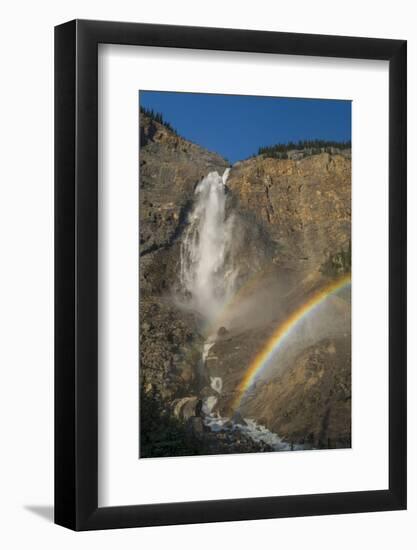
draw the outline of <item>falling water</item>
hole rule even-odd
[[[234,222],[233,215],[228,215],[226,209],[226,185],[229,169],[221,176],[216,172],[210,172],[195,188],[195,204],[188,220],[188,225],[181,246],[180,278],[182,289],[189,299],[189,305],[202,316],[204,320],[212,323],[234,292],[237,273],[237,268],[233,256],[233,234]],[[215,408],[223,388],[223,379],[219,376],[210,376],[210,384],[213,394],[204,398],[202,409],[205,425],[215,432],[229,430],[242,432],[255,441],[266,443],[276,450],[290,450],[291,446],[282,441],[278,435],[271,432],[265,427],[256,423],[253,419],[243,419],[243,423],[235,423],[233,419],[221,416]],[[205,369],[210,350],[215,345],[216,335],[211,333],[203,344],[200,366],[201,370]]]
[[[197,186],[195,190],[195,205],[188,219],[188,226],[181,245],[181,263],[180,276],[182,288],[190,299],[192,307],[202,315],[204,319],[209,321],[213,320],[233,293],[237,272],[234,265],[232,249],[232,242],[234,220],[232,215],[227,215],[226,208],[226,185],[229,169],[221,176],[216,172],[210,172]]]
[[[215,376],[217,377],[210,377],[210,384],[211,388],[219,394],[221,393],[223,385],[223,381],[221,377]]]

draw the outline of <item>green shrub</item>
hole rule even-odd
[[[335,254],[330,256],[327,260],[322,266],[321,270],[325,275],[332,276],[336,276],[351,272],[351,244],[349,240],[349,244],[347,250],[343,249]]]
[[[159,394],[154,390],[146,392],[141,388],[140,397],[140,458],[182,456],[204,454],[205,449],[203,444],[187,429],[185,425],[171,415],[162,405],[162,401]]]

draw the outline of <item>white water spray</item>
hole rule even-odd
[[[181,266],[180,277],[182,286],[190,298],[192,308],[199,312],[207,320],[213,320],[233,293],[237,272],[233,260],[232,245],[233,227],[234,221],[232,215],[227,216],[226,209],[226,185],[229,169],[221,176],[216,172],[210,172],[197,186],[195,190],[196,202],[188,220],[189,224],[184,236],[181,247]]]
[[[213,390],[220,394],[222,392],[223,382],[222,378],[220,377],[210,377],[210,385]]]

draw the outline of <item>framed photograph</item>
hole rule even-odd
[[[406,509],[406,41],[394,40],[76,20],[55,28],[55,268],[55,523],[76,530],[84,530]]]

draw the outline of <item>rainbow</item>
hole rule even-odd
[[[233,409],[238,409],[243,398],[263,369],[268,365],[270,360],[278,351],[288,336],[294,331],[301,321],[303,321],[307,315],[311,313],[330,296],[351,284],[351,274],[349,273],[333,281],[326,286],[316,292],[304,303],[292,312],[274,331],[263,347],[253,359],[237,389],[237,395],[233,402]]]

